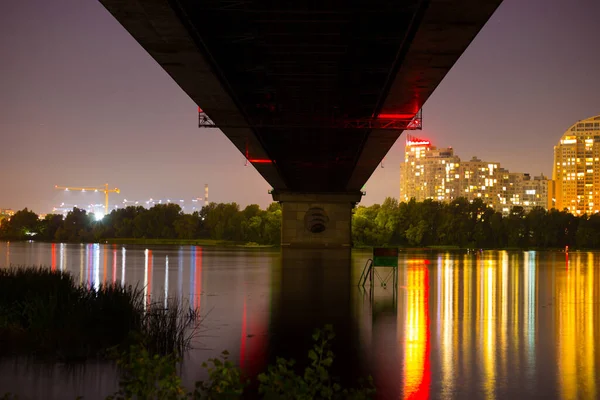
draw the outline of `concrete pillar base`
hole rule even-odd
[[[282,225],[281,246],[288,247],[324,248],[329,247],[339,248],[344,247],[351,247],[352,243],[351,236],[351,216],[353,207],[359,202],[362,196],[362,192],[334,193],[306,193],[273,191],[273,200],[282,203]]]

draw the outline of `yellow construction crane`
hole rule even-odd
[[[109,193],[120,193],[119,188],[109,189],[108,184],[105,184],[103,188],[89,187],[67,187],[55,185],[55,189],[59,189],[67,191],[78,191],[85,192],[89,191],[96,192],[103,192],[105,195],[105,214],[109,213],[108,203],[109,205]]]

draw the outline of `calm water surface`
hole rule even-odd
[[[477,252],[401,252],[397,289],[389,278],[385,289],[380,283],[390,271],[378,268],[374,290],[361,290],[355,287],[369,252],[351,252],[232,250],[186,246],[132,246],[23,243],[0,243],[0,268],[11,265],[43,265],[52,269],[71,272],[81,284],[96,286],[106,282],[123,282],[142,285],[148,298],[181,297],[206,316],[204,327],[185,361],[182,375],[187,386],[206,377],[199,364],[226,349],[245,372],[252,375],[262,370],[275,354],[305,358],[313,328],[332,322],[338,336],[335,341],[337,373],[349,379],[372,373],[378,389],[378,399],[443,399],[447,398],[492,399],[600,399],[600,253],[522,252],[491,251]],[[108,364],[91,363],[81,368],[52,367],[5,359],[0,362],[0,392],[15,391],[23,399],[61,399],[84,395],[86,399],[99,399],[116,390],[117,375]]]

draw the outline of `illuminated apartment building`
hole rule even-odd
[[[553,180],[550,185],[548,196],[548,206],[560,210],[566,209],[573,214],[596,213],[600,211],[600,115],[576,123],[565,132],[554,149]]]
[[[468,161],[461,161],[451,148],[437,149],[428,141],[409,136],[407,140],[405,152],[405,160],[401,167],[401,187],[400,200],[405,202],[413,198],[418,201],[429,199],[448,202],[463,197],[470,201],[479,198],[492,207],[497,211],[507,214],[512,206],[521,206],[527,211],[536,206],[546,207],[547,201],[548,180],[542,175],[532,179],[529,174],[510,172],[500,167],[500,163],[483,161],[475,157]]]
[[[521,190],[522,194],[522,206],[526,209],[534,207],[538,207],[547,208],[548,190],[549,179],[543,175],[533,177],[533,179],[529,177],[529,174],[524,174],[526,179],[521,182],[522,188]]]
[[[431,199],[442,201],[459,197],[457,184],[459,176],[460,159],[454,155],[452,148],[437,149],[428,141],[409,136],[406,143],[405,160],[401,167],[401,183],[400,200],[406,202],[413,198],[417,201],[422,201],[426,199]]]
[[[489,205],[494,205],[498,192],[498,182],[497,175],[499,164],[495,163],[486,162],[474,157],[469,161],[465,161],[461,163],[460,174],[460,188],[461,196],[471,200],[476,198],[480,198]]]

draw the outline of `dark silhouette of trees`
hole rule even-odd
[[[148,209],[138,206],[114,210],[100,221],[96,221],[93,215],[77,208],[70,211],[64,219],[62,215],[48,214],[41,221],[36,214],[26,209],[19,211],[9,219],[2,220],[0,227],[0,240],[22,240],[29,239],[66,242],[96,242],[108,239],[181,239],[185,240],[208,239],[245,243],[250,242],[261,244],[280,244],[281,210],[280,205],[275,203],[262,211],[258,205],[250,205],[241,211],[236,203],[219,204],[211,203],[201,211],[185,215],[178,204],[160,204]]]
[[[600,248],[600,215],[584,216],[575,216],[565,211],[552,210],[548,211],[540,207],[532,209],[528,214],[519,206],[512,207],[509,213],[505,216],[489,207],[480,199],[470,202],[462,197],[450,203],[443,203],[431,200],[417,202],[413,199],[408,202],[398,204],[394,199],[386,199],[382,205],[375,205],[368,207],[360,206],[355,209],[352,222],[354,246],[456,246],[464,248],[562,248],[566,246],[585,248]]]
[[[20,240],[31,239],[34,234],[38,232],[40,223],[37,215],[26,208],[25,209],[18,211],[9,219],[2,220],[2,224],[0,227],[0,237],[10,240]]]

